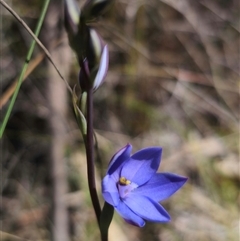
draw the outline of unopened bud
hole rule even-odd
[[[94,80],[93,85],[93,90],[97,90],[99,87],[103,82],[107,74],[109,62],[109,52],[108,47],[109,46],[105,45],[102,52],[99,66],[98,71]]]
[[[109,57],[108,46],[106,45],[105,44],[101,53],[100,61],[98,66],[91,70],[90,71],[88,60],[86,59],[83,61],[81,69],[79,73],[79,82],[82,92],[86,91],[90,88],[94,88],[93,89],[95,92],[100,86],[103,82],[106,76],[108,69],[109,61]]]
[[[87,21],[91,21],[105,13],[109,7],[110,7],[114,0],[88,0],[84,6],[82,10],[83,15],[81,17]]]
[[[89,36],[87,40],[87,44],[86,55],[88,61],[90,72],[95,66],[99,65],[100,60],[102,53],[104,45],[104,41],[103,40],[94,28],[89,28]]]
[[[72,35],[76,35],[78,31],[78,29],[80,18],[80,9],[76,1],[74,0],[64,0],[64,21],[67,32]]]

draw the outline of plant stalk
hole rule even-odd
[[[93,131],[93,91],[91,87],[87,92],[87,135],[85,139],[86,152],[87,160],[87,171],[89,190],[90,194],[95,213],[97,218],[98,224],[99,226],[100,224],[101,209],[97,193],[95,179],[94,158],[94,152]]]

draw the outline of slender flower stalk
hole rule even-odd
[[[91,87],[87,92],[87,134],[85,138],[84,137],[85,142],[87,161],[87,171],[89,190],[92,202],[97,219],[99,226],[100,224],[101,209],[97,193],[96,186],[95,178],[94,161],[94,157],[93,128],[93,91]]]

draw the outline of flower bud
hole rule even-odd
[[[86,91],[90,88],[94,88],[93,89],[95,92],[100,86],[103,82],[106,76],[108,70],[109,58],[108,46],[106,45],[104,45],[101,55],[99,65],[93,69],[91,70],[90,71],[88,60],[86,59],[83,61],[80,72],[79,73],[79,82],[82,92]]]
[[[86,49],[86,56],[87,58],[90,71],[91,71],[94,67],[99,65],[100,60],[104,45],[103,39],[100,36],[95,29],[91,28],[89,28],[88,39],[87,38]]]
[[[76,52],[77,56],[80,56],[82,51],[82,46],[81,42],[84,36],[83,36],[82,32],[80,25],[80,13],[81,15],[80,9],[76,1],[74,0],[64,0],[64,21],[66,30],[68,34],[69,43],[72,49]]]
[[[102,52],[99,67],[96,76],[94,79],[93,85],[93,89],[94,91],[98,89],[99,87],[103,82],[107,74],[109,62],[109,52],[108,47],[109,46],[105,45]]]
[[[113,2],[113,0],[88,0],[84,6],[83,7],[82,11],[83,13],[81,17],[83,19],[86,21],[91,21],[105,13],[109,7],[110,7]]]
[[[68,33],[68,34],[75,35],[77,34],[78,30],[79,23],[80,19],[80,9],[76,1],[74,0],[64,0],[64,21],[66,29]]]

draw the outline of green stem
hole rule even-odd
[[[0,138],[2,138],[3,134],[7,124],[12,111],[14,105],[18,94],[26,71],[30,60],[32,56],[34,48],[35,48],[36,42],[35,40],[32,40],[32,42],[27,54],[26,59],[19,77],[16,88],[12,97],[5,116],[0,128]],[[40,17],[37,24],[35,32],[35,36],[38,36],[40,32],[49,4],[50,0],[45,0],[44,5],[42,9]]]

